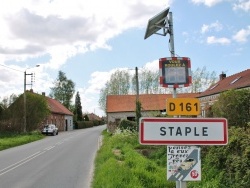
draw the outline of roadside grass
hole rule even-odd
[[[154,159],[150,153],[154,148],[140,145],[138,139],[138,133],[133,133],[129,131],[120,132],[117,134],[112,135],[106,132],[106,129],[103,133],[104,137],[102,146],[98,152],[95,161],[95,171],[92,186],[94,188],[143,188],[147,187],[154,188],[161,188],[166,187],[170,188],[175,187],[175,182],[171,182],[167,181],[166,176],[166,158],[165,161],[164,167],[161,159],[157,160],[149,159],[150,155]],[[143,153],[149,155],[148,157],[144,157]]]
[[[35,132],[27,133],[12,133],[8,132],[0,133],[0,151],[3,150],[13,147],[21,145],[35,141],[44,138],[44,134],[43,136],[40,132],[36,131],[33,131]]]

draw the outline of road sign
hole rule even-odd
[[[167,179],[170,181],[200,181],[201,179],[201,167],[200,148],[197,146],[167,146]]]
[[[167,98],[166,108],[167,114],[170,115],[199,115],[200,113],[200,103],[199,99],[195,98],[169,98],[168,100]]]
[[[160,118],[148,117],[140,118],[139,136],[139,140],[141,144],[146,145],[226,145],[228,142],[228,133],[227,120],[224,118]]]
[[[172,88],[187,87],[192,83],[191,68],[191,63],[190,58],[186,57],[165,57],[167,58],[163,58],[159,59],[159,63],[160,81],[160,85],[163,87]]]

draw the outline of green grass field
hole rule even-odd
[[[39,132],[32,132],[30,133],[24,133],[20,134],[14,133],[0,133],[0,151],[6,149],[17,146],[32,142],[38,140],[42,139],[44,136]]]

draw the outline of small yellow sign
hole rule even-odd
[[[200,103],[199,99],[195,98],[169,98],[168,100],[167,98],[166,109],[166,113],[169,115],[199,115],[200,113]]]

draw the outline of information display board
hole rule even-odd
[[[169,57],[167,58],[162,58],[159,60],[160,80],[160,85],[164,87],[173,88],[183,87],[187,87],[191,84],[192,80],[191,73],[191,66],[190,59],[186,57]]]

